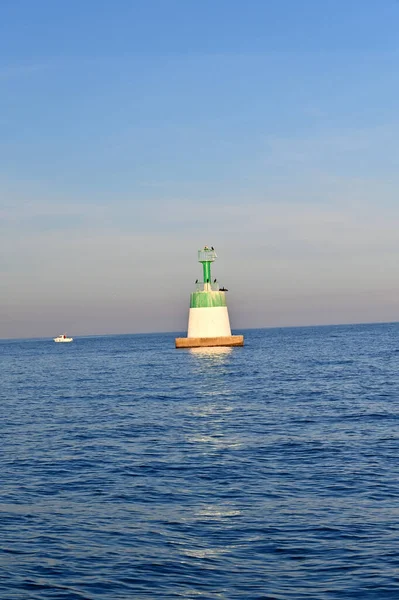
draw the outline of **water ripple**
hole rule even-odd
[[[327,600],[344,599],[380,600],[399,598],[399,530],[398,519],[399,483],[399,435],[395,427],[399,414],[399,324],[247,331],[245,348],[174,351],[172,334],[81,338],[66,347],[42,340],[0,341],[0,428],[2,443],[0,515],[0,597],[10,600],[174,599]]]

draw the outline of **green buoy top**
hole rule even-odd
[[[215,261],[217,255],[214,248],[206,246],[204,248],[198,251],[198,261],[203,265],[203,282],[196,282],[197,286],[197,291],[191,294],[190,304],[190,308],[206,308],[226,306],[226,302],[224,288],[221,290],[216,280],[212,281],[211,274],[211,263]]]
[[[198,251],[198,260],[203,266],[203,281],[204,285],[211,284],[211,263],[214,262],[217,257],[216,253],[213,247],[210,248],[206,246],[203,249]]]

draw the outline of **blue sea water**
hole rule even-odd
[[[174,350],[174,334],[76,338],[72,344],[54,344],[51,340],[0,341],[0,434],[1,438],[0,519],[0,598],[8,600],[195,599],[363,599],[399,598],[399,324],[251,330],[245,332],[245,347],[228,349]]]

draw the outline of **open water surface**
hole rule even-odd
[[[354,598],[361,600],[399,598],[399,324],[373,325],[257,330],[245,331],[245,348],[226,349],[174,350],[174,334],[76,338],[72,344],[55,344],[49,340],[0,341],[0,598],[8,600],[220,599],[328,600]]]

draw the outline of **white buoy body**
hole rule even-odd
[[[220,337],[231,336],[231,331],[227,306],[218,306],[220,307],[198,308],[190,308],[189,311],[188,327],[187,338],[199,338]]]

